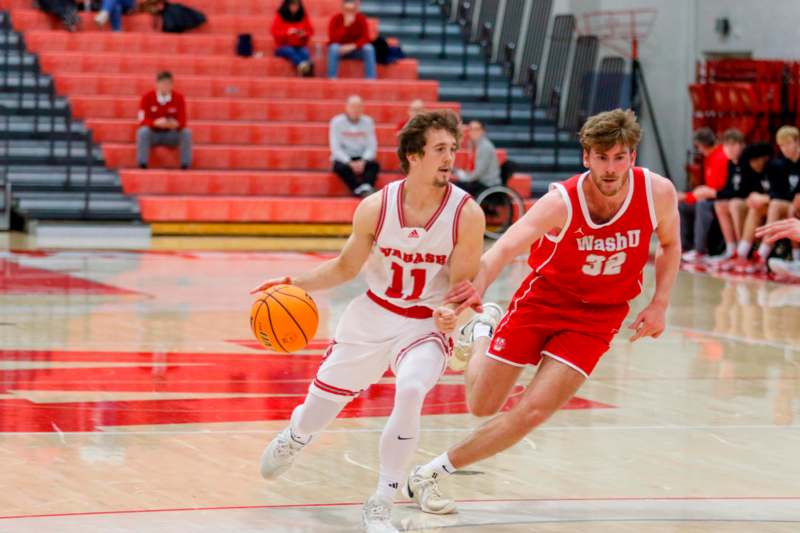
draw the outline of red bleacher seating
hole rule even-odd
[[[693,123],[694,127],[709,126],[719,134],[731,127],[739,128],[749,141],[772,141],[776,130],[784,121],[787,114],[798,117],[797,99],[795,95],[797,71],[790,62],[771,60],[741,59],[725,59],[721,60],[708,60],[697,68],[698,83],[689,86],[693,109]]]
[[[143,220],[153,222],[306,222],[329,223],[351,223],[358,200],[354,198],[304,198],[271,196],[266,197],[216,196],[141,196],[139,200]]]
[[[44,52],[39,55],[40,63],[44,71],[51,74],[72,73],[135,74],[145,74],[157,72],[161,70],[169,70],[177,77],[184,75],[205,76],[235,76],[252,77],[291,76],[295,68],[284,59],[271,56],[259,58],[247,58],[220,56],[145,54],[105,53],[92,54],[83,52]],[[402,59],[391,65],[378,65],[378,77],[385,78],[390,76],[394,79],[417,79],[417,61],[409,59]],[[343,61],[340,65],[340,76],[345,77],[363,77],[363,63],[355,61]],[[318,68],[324,72],[326,67],[326,59],[317,62]]]
[[[257,196],[351,196],[350,192],[339,178],[334,174],[325,172],[271,171],[231,171],[223,173],[205,170],[171,171],[167,170],[161,171],[134,169],[121,169],[120,176],[123,188],[127,194],[142,195],[215,195],[236,196],[240,195]],[[524,197],[530,196],[530,179],[524,174],[516,174],[508,180],[508,186],[518,192]],[[402,175],[398,173],[382,172],[379,177],[377,184],[379,188],[392,181],[401,179]]]
[[[33,0],[0,0],[0,8],[11,9],[13,28],[23,32],[27,48],[38,54],[43,70],[53,76],[58,93],[68,96],[73,115],[86,121],[95,141],[100,141],[107,166],[118,168],[125,193],[139,195],[143,220],[154,222],[350,222],[358,202],[332,172],[327,140],[329,119],[343,110],[345,97],[358,93],[365,101],[365,112],[375,120],[380,150],[377,158],[383,167],[378,186],[401,177],[395,150],[395,125],[407,116],[408,101],[420,97],[428,107],[460,110],[457,103],[438,102],[438,83],[417,79],[417,61],[404,59],[390,66],[379,66],[379,80],[364,80],[361,62],[343,61],[338,80],[296,78],[293,67],[284,59],[274,57],[274,43],[268,31],[280,0],[184,0],[207,14],[207,24],[181,35],[159,33],[150,14],[124,15],[122,33],[97,28],[90,13],[81,13],[81,31],[67,34],[59,21],[33,8]],[[168,69],[176,75],[175,88],[186,96],[188,119],[194,141],[193,170],[177,171],[177,151],[166,147],[154,147],[147,171],[136,168],[134,144],[139,97],[153,86],[156,71]],[[315,33],[310,47],[318,76],[324,76],[328,18],[341,7],[340,0],[307,0],[304,5],[313,18]],[[252,33],[257,57],[241,58],[235,55],[236,38],[239,33]],[[516,174],[508,183],[525,197],[530,195],[530,177]],[[370,18],[371,33],[378,35],[379,21]],[[458,154],[458,165],[466,165],[466,153]],[[498,151],[502,162],[506,152]]]
[[[184,0],[180,2],[206,13],[229,14],[238,14],[247,15],[255,13],[270,14],[274,13],[281,4],[283,0]],[[303,3],[305,10],[313,17],[322,17],[338,11],[341,6],[341,0],[309,0]],[[30,9],[32,5],[31,0],[0,0],[0,9]]]
[[[207,22],[199,27],[191,30],[191,34],[224,34],[230,37],[232,45],[236,42],[236,35],[242,33],[250,33],[254,35],[268,35],[273,19],[273,13],[264,14],[266,10],[259,10],[258,13],[233,15],[221,14],[214,12],[207,12]],[[30,30],[63,30],[63,24],[57,19],[35,9],[12,9],[12,27],[17,31],[24,32]],[[160,34],[160,30],[154,25],[153,18],[150,14],[139,13],[122,16],[122,33]],[[98,28],[93,21],[95,14],[90,12],[81,12],[79,31],[95,34],[103,32],[111,33],[108,23],[102,28]],[[324,40],[327,36],[327,24],[330,17],[312,18],[312,25]],[[370,32],[374,38],[379,32],[378,22],[374,19],[368,19]]]
[[[197,144],[287,145],[315,145],[326,146],[328,141],[329,127],[324,123],[284,123],[208,121],[192,121],[191,128],[193,142]],[[138,123],[133,120],[109,119],[90,119],[85,122],[93,133],[95,140],[100,142],[127,143],[134,139]],[[395,125],[380,125],[375,128],[379,146],[391,146],[395,144],[397,134]]]
[[[317,122],[327,122],[335,115],[343,112],[344,102],[339,100],[291,100],[215,98],[196,98],[187,100],[187,114],[189,120],[270,121]],[[73,114],[80,118],[127,118],[136,117],[139,104],[139,97],[87,96],[75,96],[70,99]],[[376,123],[397,123],[407,116],[407,103],[381,103],[367,101],[364,105],[365,113],[371,116]],[[437,102],[435,107],[451,109],[457,112],[460,106],[454,103]]]
[[[296,145],[288,146],[250,146],[216,144],[212,145],[193,145],[193,167],[207,169],[236,170],[276,169],[285,170],[325,170],[331,168],[330,151],[327,146]],[[104,143],[102,147],[106,164],[113,168],[126,168],[136,167],[135,144],[111,143]],[[176,150],[165,147],[154,147],[151,154],[152,166],[172,168],[178,168],[178,154]],[[399,161],[394,148],[379,148],[376,159],[384,171],[400,171]],[[456,165],[463,168],[467,165],[467,153],[463,151],[457,154]],[[504,150],[498,150],[498,158],[503,162],[506,156]]]
[[[433,81],[415,80],[383,80],[343,79],[331,80],[316,78],[279,77],[257,78],[207,76],[182,76],[175,81],[175,88],[189,98],[204,97],[267,98],[276,99],[295,98],[344,101],[351,94],[358,94],[365,100],[409,101],[418,97],[435,108],[438,104],[438,83]],[[153,87],[154,78],[153,74],[101,74],[70,73],[55,75],[56,88],[61,94],[78,95],[98,95],[139,96]]]
[[[227,34],[195,34],[123,33],[80,32],[73,34],[67,33],[62,30],[34,30],[26,33],[26,45],[35,52],[140,53],[220,55],[235,55],[236,39]],[[272,37],[263,31],[253,35],[254,51],[272,55],[275,47]],[[327,29],[312,37],[311,53],[318,56],[325,52],[323,46],[327,41]]]

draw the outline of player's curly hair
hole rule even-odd
[[[449,110],[438,110],[419,113],[415,116],[404,126],[399,135],[399,145],[397,151],[402,173],[407,175],[409,168],[408,155],[414,154],[422,155],[427,141],[427,131],[434,129],[444,130],[453,135],[458,144],[461,139],[461,121],[457,114]]]
[[[593,148],[597,151],[605,152],[618,144],[628,147],[632,151],[636,150],[641,137],[641,128],[637,121],[635,113],[630,110],[615,109],[591,116],[585,123],[579,133],[580,142],[584,150],[588,152]]]

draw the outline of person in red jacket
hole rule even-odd
[[[140,126],[136,132],[137,160],[140,168],[147,168],[149,157],[150,148],[155,145],[178,146],[180,151],[180,164],[182,169],[187,169],[191,166],[192,146],[191,132],[186,126],[186,109],[184,97],[179,93],[173,90],[173,75],[167,71],[157,73],[156,80],[156,89],[145,93],[141,99],[138,119]]]
[[[678,197],[679,203],[682,245],[684,252],[682,259],[686,262],[693,263],[703,261],[708,254],[708,235],[715,220],[714,203],[717,194],[724,186],[727,180],[728,166],[728,158],[721,144],[718,144],[714,132],[708,128],[701,128],[695,132],[693,140],[694,147],[704,155],[703,166],[704,170],[703,183],[687,193],[680,193]]]
[[[328,65],[328,78],[336,78],[338,73],[338,67],[341,59],[359,59],[364,62],[365,78],[370,79],[376,79],[376,57],[369,31],[367,18],[359,10],[359,2],[355,0],[344,0],[342,6],[342,12],[333,16],[329,22]]]
[[[272,24],[271,32],[276,45],[275,55],[289,60],[296,68],[299,75],[304,76],[313,76],[313,66],[310,58],[308,46],[313,32],[313,28],[302,4],[301,0],[284,0],[276,14]]]

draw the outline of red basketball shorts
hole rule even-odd
[[[563,292],[549,284],[541,277],[532,273],[520,287],[512,300],[506,313],[498,325],[487,353],[488,357],[516,366],[537,365],[543,356],[548,356],[569,366],[587,377],[591,374],[601,356],[608,351],[611,341],[619,329],[629,310],[628,303],[607,305],[587,304],[565,296]]]

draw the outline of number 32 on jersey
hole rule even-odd
[[[621,273],[621,268],[627,257],[626,252],[622,251],[607,257],[595,254],[590,254],[586,256],[586,262],[581,269],[583,273],[590,276],[609,275],[615,275]]]

